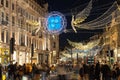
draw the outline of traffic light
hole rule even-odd
[[[14,50],[15,40],[16,39],[12,38],[10,40],[10,53],[13,54],[14,52]]]
[[[32,43],[31,45],[31,57],[33,57],[34,51],[34,47]]]

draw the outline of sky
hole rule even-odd
[[[72,29],[71,24],[71,15],[72,15],[71,11],[78,12],[80,8],[80,10],[83,10],[84,9],[87,3],[89,3],[90,0],[45,0],[47,1],[49,6],[48,7],[49,12],[54,11],[58,11],[62,13],[64,16],[65,14],[65,16],[67,20],[67,27],[65,28],[69,29],[67,30]],[[64,48],[67,44],[68,45],[67,39],[72,40],[70,41],[82,42],[87,40],[92,36],[96,34],[101,33],[104,31],[102,30],[91,30],[93,31],[89,30],[80,29],[79,28],[78,33],[74,33],[73,31],[67,33],[63,33],[59,35],[60,37],[59,42],[60,40],[60,48]],[[89,17],[86,20],[86,22],[88,22],[94,19],[95,19],[104,13],[112,4],[115,0],[93,0],[93,4],[92,8],[93,7]],[[100,7],[101,8],[98,10],[96,10],[97,7]],[[103,6],[101,5],[105,5]],[[99,6],[101,6],[103,7],[101,7]]]

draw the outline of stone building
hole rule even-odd
[[[106,58],[107,57],[111,58],[112,61],[113,59],[115,63],[117,60],[120,60],[120,52],[119,54],[120,50],[120,23],[119,25],[120,20],[119,16],[120,14],[119,10],[117,11],[112,13],[112,20],[110,24],[106,25],[106,29],[105,27],[104,32],[102,36],[104,48],[103,49],[104,57]]]
[[[36,63],[41,63],[47,61],[45,60],[49,61],[48,59],[52,60],[50,56],[54,51],[56,56],[59,50],[59,40],[58,36],[55,35],[55,36],[54,40],[51,35],[47,34],[46,30],[45,29],[45,16],[46,16],[48,12],[47,7],[49,5],[47,5],[44,7],[42,7],[35,2],[35,0],[0,0],[0,45],[0,62],[5,64],[9,62],[10,60],[14,60],[14,61],[19,63],[19,64],[35,62]],[[12,55],[10,52],[10,48],[9,43],[10,45],[10,39],[13,38],[15,39],[14,53]],[[31,57],[31,44],[33,44],[34,48],[34,54],[32,58]],[[53,50],[52,42],[55,46]],[[41,54],[43,55],[41,60]],[[45,56],[48,55],[48,57]],[[52,61],[48,62],[51,63],[51,62]],[[47,49],[47,53],[46,51]]]

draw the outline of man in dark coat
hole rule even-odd
[[[101,63],[97,62],[95,68],[95,78],[96,80],[100,80],[100,64]]]

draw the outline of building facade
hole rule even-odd
[[[120,20],[118,12],[116,13],[117,12],[113,12],[112,15],[112,20],[110,24],[105,26],[107,27],[104,29],[104,32],[102,36],[104,48],[103,49],[104,57],[106,60],[108,56],[109,59],[108,60],[115,62],[119,60],[120,60],[120,23],[119,25]]]
[[[47,6],[43,7],[42,7],[39,5],[33,0],[0,0],[0,37],[0,62],[5,64],[9,62],[10,60],[14,60],[14,61],[19,63],[20,64],[35,62],[36,63],[44,62],[49,59],[51,59],[51,54],[48,53],[51,53],[53,50],[51,45],[53,41],[54,45],[55,43],[55,54],[59,51],[57,45],[58,47],[59,42],[57,34],[55,37],[57,37],[52,41],[51,40],[51,35],[47,34],[46,30],[45,29],[45,16],[46,16],[48,12],[47,11]],[[14,52],[12,55],[10,52],[10,48],[9,43],[10,45],[10,39],[13,37],[15,40]],[[32,57],[31,53],[31,47],[32,43],[34,47],[34,53]],[[43,55],[42,60],[41,60],[39,55],[43,54],[41,55]],[[47,59],[46,59],[45,55],[47,54],[49,55]],[[46,53],[46,49],[48,49],[47,51]],[[51,63],[50,61],[49,63]]]

